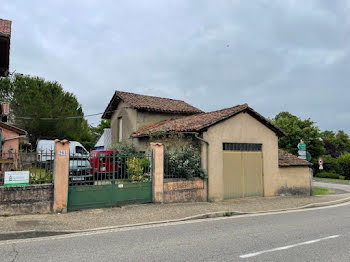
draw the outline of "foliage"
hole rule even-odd
[[[338,157],[337,161],[339,169],[339,174],[345,177],[345,179],[350,179],[350,154],[348,153],[349,154],[344,154]]]
[[[81,105],[78,103],[77,99],[72,93],[64,91],[61,85],[56,82],[47,81],[42,78],[37,77],[25,76],[17,74],[11,80],[4,78],[0,79],[1,92],[0,97],[4,98],[11,102],[11,115],[14,116],[14,121],[17,126],[26,130],[29,135],[30,142],[35,145],[37,139],[44,138],[52,139],[57,138],[75,140],[80,142],[90,148],[92,141],[92,135],[87,122],[83,117],[84,116]]]
[[[178,148],[166,151],[165,155],[166,161],[166,171],[171,177],[182,178],[190,179],[194,177],[204,177],[205,173],[200,166],[200,160],[201,158],[199,149],[191,145],[180,148]]]
[[[279,138],[279,147],[297,156],[297,146],[300,140],[303,139],[307,146],[307,150],[311,155],[315,159],[324,154],[324,147],[323,143],[319,129],[311,119],[302,120],[296,116],[293,115],[288,112],[281,112],[275,116],[275,118],[271,121],[283,130],[288,134],[288,136]]]
[[[136,156],[140,154],[138,153],[133,145],[134,144],[127,143],[126,141],[122,141],[113,146],[112,150],[117,150],[118,152],[119,157],[124,158],[130,157],[132,156]]]
[[[339,174],[326,172],[320,172],[316,174],[316,177],[325,178],[338,179],[340,178]]]
[[[344,131],[340,130],[336,133],[332,131],[327,130],[323,132],[322,131],[321,136],[325,143],[325,147],[326,153],[332,155],[332,157],[337,157],[341,154],[350,153],[350,139],[348,135]]]
[[[130,181],[136,182],[149,181],[150,177],[149,170],[150,165],[150,161],[148,160],[149,159],[136,157],[135,156],[127,159],[127,167],[128,177],[132,180]]]
[[[91,133],[92,133],[94,145],[96,143],[98,139],[102,136],[103,133],[105,128],[110,128],[111,126],[111,120],[101,119],[101,120],[97,127],[90,126]]]
[[[337,173],[339,170],[338,163],[336,159],[329,155],[326,155],[322,157],[323,161],[323,165],[324,171],[331,173]]]

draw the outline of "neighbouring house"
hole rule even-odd
[[[6,169],[13,169],[17,167],[17,164],[19,148],[20,139],[24,138],[27,134],[26,131],[6,123],[0,121],[0,171],[4,171]]]
[[[0,19],[0,76],[4,76],[2,77],[8,76],[9,72],[9,65],[10,49],[11,29],[11,21],[2,19]]]
[[[109,149],[112,145],[112,139],[111,132],[111,128],[105,128],[101,136],[96,143],[94,147],[95,150],[102,150]]]
[[[116,142],[124,140],[134,144],[139,150],[144,151],[148,150],[149,142],[151,138],[163,137],[172,134],[181,134],[184,138],[189,137],[196,139],[201,142],[201,163],[208,176],[208,198],[215,201],[225,199],[255,196],[268,196],[294,194],[311,194],[311,175],[310,163],[278,149],[278,137],[287,135],[283,131],[246,104],[206,113],[182,101],[145,96],[117,91],[106,109],[103,118],[112,118],[112,136]]]

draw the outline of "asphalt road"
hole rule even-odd
[[[159,226],[151,226],[139,228],[131,228],[117,231],[101,232],[83,235],[70,235],[41,239],[7,242],[0,242],[0,261],[61,261],[65,262],[74,261],[299,261],[349,261],[350,255],[350,204],[343,204],[335,207],[314,209],[256,216],[233,217],[177,223]]]
[[[313,181],[313,185],[315,186],[327,188],[332,190],[336,190],[344,192],[350,192],[350,184],[342,184],[338,183],[326,182]]]

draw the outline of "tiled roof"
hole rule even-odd
[[[12,22],[8,20],[0,19],[0,35],[5,35],[10,37],[11,35],[11,24]]]
[[[283,150],[279,149],[279,155],[278,153],[279,159],[279,166],[281,167],[300,166],[310,166],[313,165],[309,162],[305,160],[298,158],[298,157]]]
[[[14,126],[8,124],[3,122],[0,122],[0,128],[2,128],[10,130],[19,134],[20,135],[25,135],[27,134],[26,131]]]
[[[139,110],[145,111],[158,112],[178,114],[195,114],[204,112],[199,109],[190,105],[184,101],[158,97],[119,91],[116,91],[105,111],[102,118],[111,118],[111,117],[119,102],[121,100],[128,104],[132,107]]]
[[[190,116],[180,118],[167,120],[154,124],[149,125],[139,129],[139,130],[132,134],[132,137],[139,137],[152,135],[157,134],[177,133],[190,132],[198,132],[218,123],[235,115],[242,112],[246,112],[267,126],[279,135],[285,135],[285,133],[251,108],[247,104],[243,104],[232,107],[216,111],[205,113],[198,114]]]

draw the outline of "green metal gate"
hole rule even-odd
[[[68,195],[68,211],[91,208],[106,207],[129,203],[147,203],[152,202],[152,174],[153,160],[152,155],[139,154],[134,156],[124,157],[119,156],[116,151],[108,150],[104,151],[92,151],[90,156],[77,155],[70,155],[70,167]]]

